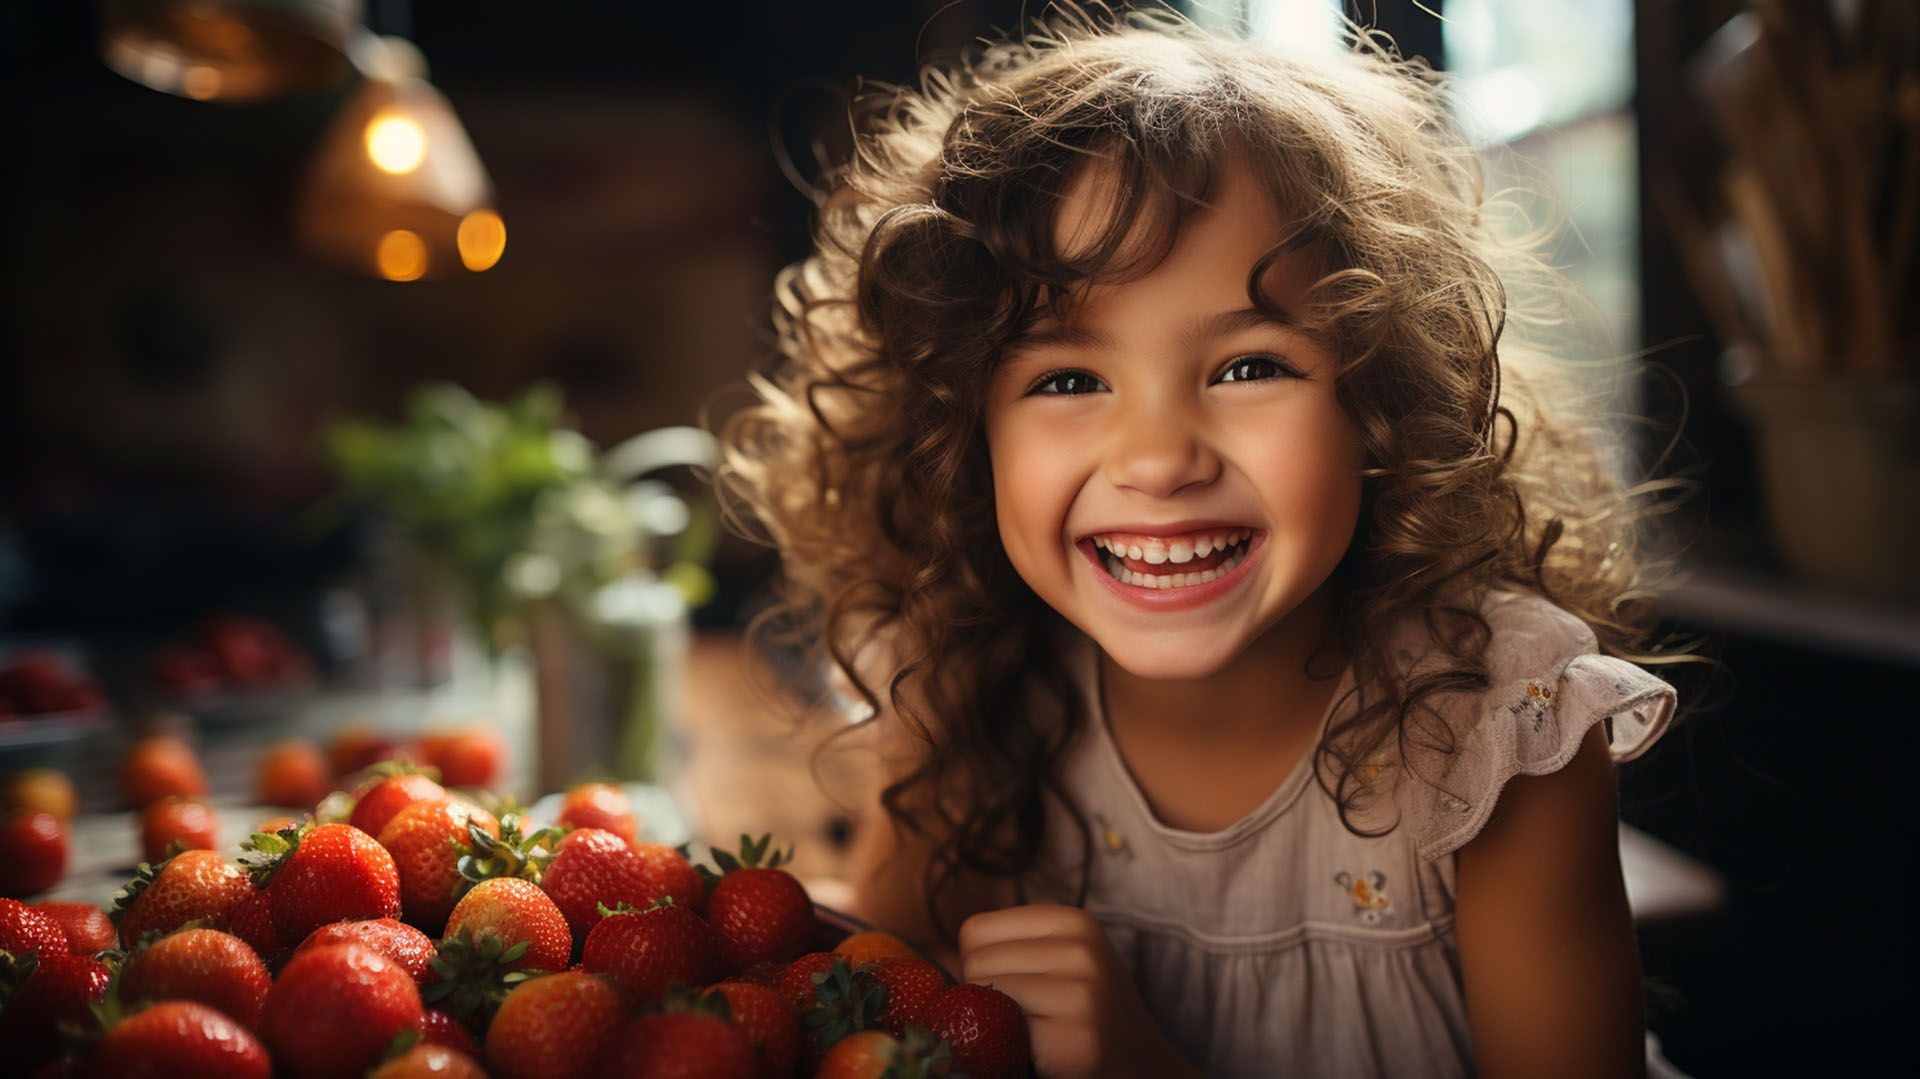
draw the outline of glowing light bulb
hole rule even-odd
[[[487,270],[498,262],[503,253],[506,241],[506,231],[502,218],[492,210],[479,210],[468,214],[461,220],[456,233],[456,242],[462,262],[469,270],[477,272]]]
[[[381,276],[391,281],[410,281],[418,279],[425,274],[428,264],[427,248],[420,236],[409,230],[391,230],[383,235],[377,245],[375,255],[376,266]]]
[[[365,135],[365,147],[369,158],[376,167],[391,174],[404,175],[417,169],[425,158],[426,140],[424,130],[417,121],[406,115],[390,112],[382,112],[369,122]]]

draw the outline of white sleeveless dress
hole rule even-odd
[[[1536,596],[1495,592],[1482,607],[1494,633],[1488,654],[1492,689],[1435,704],[1456,737],[1457,753],[1408,761],[1428,782],[1397,776],[1390,808],[1362,815],[1363,826],[1399,820],[1396,829],[1375,839],[1349,832],[1313,774],[1311,752],[1262,805],[1225,830],[1202,833],[1170,827],[1157,820],[1124,763],[1100,712],[1095,648],[1082,637],[1067,655],[1091,715],[1063,762],[1065,786],[1080,803],[1095,837],[1086,909],[1100,922],[1168,1039],[1207,1076],[1461,1076],[1474,1071],[1454,930],[1455,852],[1483,827],[1509,777],[1552,773],[1571,760],[1590,726],[1608,720],[1612,757],[1621,762],[1643,753],[1666,728],[1675,707],[1674,689],[1631,663],[1595,654],[1596,639],[1580,620]],[[1079,834],[1062,806],[1050,807],[1042,863],[1024,883],[1027,901],[1073,903],[1077,897],[1082,859]],[[1393,651],[1411,670],[1427,652],[1424,633],[1401,634]],[[1350,672],[1333,695],[1336,705],[1348,694]]]

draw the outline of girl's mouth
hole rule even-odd
[[[1172,536],[1154,536],[1126,533],[1106,533],[1089,537],[1093,560],[1115,581],[1138,588],[1159,591],[1188,588],[1210,583],[1230,574],[1247,558],[1257,531],[1245,528],[1222,528]]]

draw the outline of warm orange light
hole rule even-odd
[[[405,175],[417,169],[426,156],[426,135],[419,122],[407,115],[383,110],[368,123],[365,134],[365,145],[368,156],[375,166],[392,175]]]
[[[457,229],[456,240],[462,262],[469,270],[477,272],[487,270],[497,263],[504,252],[506,232],[503,220],[495,211],[479,210],[468,214],[461,221]]]
[[[421,237],[412,231],[401,229],[387,232],[378,243],[375,254],[376,266],[381,276],[391,281],[413,281],[425,275],[428,264],[428,254],[426,246]]]
[[[181,73],[181,88],[186,97],[201,101],[213,99],[219,95],[222,85],[222,75],[218,69],[207,66],[190,66]]]

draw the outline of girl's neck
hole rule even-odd
[[[1337,587],[1329,581],[1245,649],[1225,667],[1206,678],[1174,681],[1138,678],[1101,655],[1100,675],[1104,709],[1110,728],[1127,729],[1146,737],[1177,734],[1183,741],[1254,745],[1280,740],[1290,742],[1314,732],[1300,730],[1301,725],[1317,725],[1349,659],[1333,634]]]

